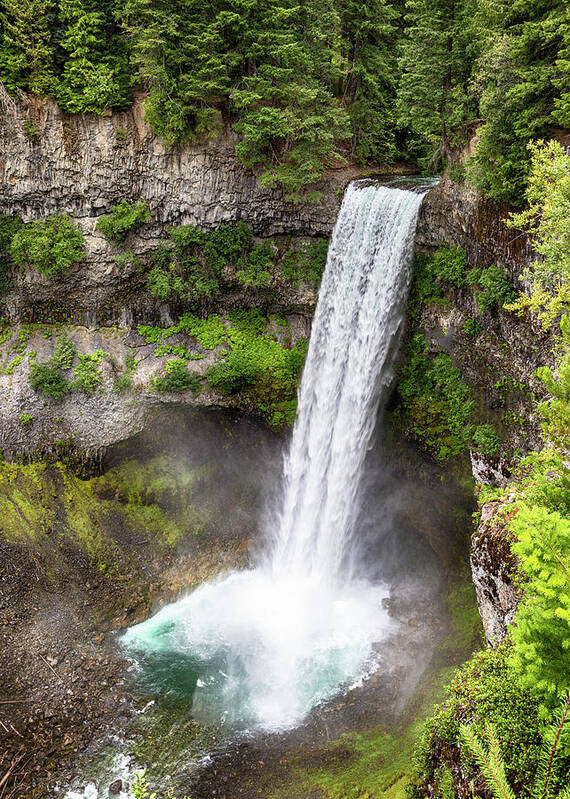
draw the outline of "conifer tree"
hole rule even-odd
[[[58,99],[61,107],[70,112],[99,112],[108,107],[128,107],[131,101],[131,81],[125,43],[113,31],[100,3],[96,5],[88,0],[59,0],[60,10],[59,17],[65,33],[60,45],[67,55],[63,68],[58,91]]]
[[[0,0],[0,18],[3,33],[0,39],[0,78],[8,89],[12,91],[18,87],[40,94],[50,94],[55,86],[54,63],[54,50],[50,35],[50,31],[54,23],[54,8],[50,0],[28,0],[24,3],[19,0]]]
[[[419,140],[414,146],[431,156],[432,167],[440,165],[450,154],[455,134],[472,115],[474,110],[468,91],[468,86],[474,55],[472,48],[474,42],[469,43],[471,29],[464,5],[458,0],[406,0],[405,22],[406,26],[399,62],[400,79],[398,91],[398,118],[401,125],[408,127]]]
[[[359,0],[345,0],[341,5],[341,35],[343,62],[343,71],[340,92],[348,105],[353,134],[352,154],[358,160],[389,160],[394,153],[395,141],[395,103],[397,62],[394,45],[398,30],[395,24],[400,14],[389,0],[373,0],[366,2]]]

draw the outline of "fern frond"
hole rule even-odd
[[[545,799],[547,796],[548,788],[553,772],[554,763],[560,738],[565,724],[570,722],[570,693],[560,709],[555,713],[552,725],[548,729],[545,735],[538,762],[535,781],[532,795],[533,799]]]
[[[490,751],[485,751],[482,744],[469,727],[463,724],[460,728],[460,736],[467,749],[471,752],[482,773],[494,799],[517,799],[506,779],[503,755],[500,750],[495,732],[489,724],[488,730],[491,742]]]

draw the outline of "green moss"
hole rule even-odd
[[[210,519],[210,511],[197,504],[199,483],[208,475],[208,469],[178,472],[166,457],[142,466],[136,462],[128,462],[100,477],[82,480],[61,463],[0,464],[0,536],[14,543],[31,545],[39,551],[47,551],[55,545],[72,546],[85,554],[98,571],[112,576],[118,574],[125,562],[126,555],[108,531],[118,528],[140,532],[158,547],[174,547],[184,534],[199,534]],[[57,559],[59,555],[52,553],[51,558]]]

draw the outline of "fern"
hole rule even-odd
[[[486,752],[483,745],[468,726],[462,725],[460,729],[461,738],[479,766],[494,799],[517,799],[506,779],[504,761],[492,724],[487,726],[487,731],[490,743],[490,748]]]
[[[518,799],[506,780],[504,759],[496,733],[492,725],[486,727],[489,744],[487,750],[468,725],[461,725],[460,730],[461,739],[479,767],[489,789],[494,799]],[[555,715],[553,722],[546,732],[534,782],[530,792],[531,799],[546,799],[551,796],[549,786],[556,771],[556,757],[564,726],[570,722],[570,693],[564,704]],[[570,785],[558,793],[556,799],[570,799]]]

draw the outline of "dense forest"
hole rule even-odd
[[[213,136],[227,122],[241,135],[237,150],[241,162],[259,171],[262,186],[282,185],[290,199],[298,199],[321,176],[326,165],[348,157],[362,163],[386,163],[404,159],[436,172],[477,132],[478,143],[468,164],[457,166],[455,177],[469,180],[489,198],[522,204],[530,160],[526,144],[570,125],[570,23],[567,2],[554,0],[377,0],[371,2],[315,0],[213,0],[99,0],[2,0],[0,7],[0,77],[9,92],[26,91],[54,97],[65,112],[100,113],[108,108],[125,109],[132,103],[134,91],[147,91],[146,119],[169,146],[194,140],[201,135]]]

